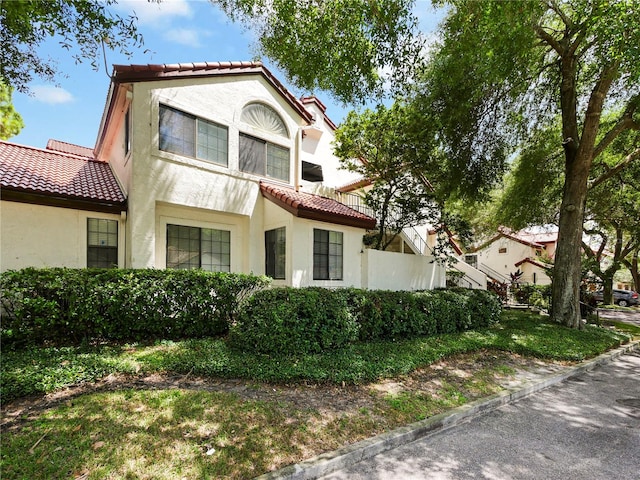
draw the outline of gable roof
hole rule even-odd
[[[81,156],[89,158],[94,158],[94,154],[93,149],[57,140],[53,139],[49,139],[46,146],[46,149],[49,150]]]
[[[367,229],[374,229],[376,225],[376,220],[349,207],[337,201],[321,196],[297,191],[292,188],[267,183],[262,181],[259,186],[263,196],[293,215],[298,217],[330,223],[350,226]]]
[[[497,240],[501,238],[505,238],[533,248],[539,249],[546,248],[546,244],[557,242],[557,232],[530,233],[525,231],[513,232],[509,229],[505,227],[499,227],[496,235],[478,246],[470,250],[472,252],[476,252],[483,249]]]
[[[337,125],[326,115],[326,107],[317,97],[313,96],[306,97],[301,97],[300,100],[302,104],[307,105],[314,104],[318,106],[322,113],[324,121],[328,124],[331,129],[335,131],[337,129]]]
[[[529,263],[533,265],[543,269],[547,269],[551,267],[553,265],[546,264],[531,258],[525,258],[514,264],[517,268],[518,267],[525,263]]]
[[[0,199],[6,200],[95,211],[118,213],[126,209],[126,199],[108,163],[82,156],[31,147],[0,141]]]
[[[260,62],[242,61],[244,62],[210,62],[163,64],[131,65],[114,65],[112,80],[115,84],[126,83],[163,80],[181,78],[200,78],[224,75],[239,75],[258,74],[264,77],[271,86],[282,95],[296,112],[309,123],[312,121],[312,114],[305,107],[302,101],[289,92],[285,86]]]
[[[352,181],[342,186],[336,188],[337,191],[341,193],[346,193],[350,192],[372,185],[373,181],[369,178],[359,178]]]

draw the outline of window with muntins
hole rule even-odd
[[[282,180],[288,182],[290,174],[290,156],[289,149],[246,134],[241,133],[239,139],[239,166],[241,171],[257,175],[270,177]]]
[[[276,228],[265,232],[265,274],[274,279],[285,279],[286,255],[286,227]]]
[[[217,124],[164,105],[160,105],[159,132],[159,150],[209,161],[224,166],[228,166],[228,131],[226,127]]]
[[[230,231],[222,230],[167,224],[167,268],[180,269],[192,269],[197,268],[214,272],[230,272]]]
[[[313,262],[313,276],[314,280],[343,280],[343,233],[318,229],[314,229]]]
[[[116,220],[87,218],[87,268],[108,268],[117,267],[118,263],[118,223]]]

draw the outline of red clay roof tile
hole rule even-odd
[[[317,195],[296,191],[291,188],[272,184],[260,181],[260,188],[263,196],[298,217],[331,223],[369,229],[374,229],[376,225],[376,220],[353,209],[335,200]]]
[[[0,189],[55,197],[124,205],[126,199],[115,178],[108,163],[81,156],[24,146],[8,142],[0,141]]]
[[[94,154],[93,149],[57,140],[53,139],[49,139],[45,149],[65,153],[81,156],[89,158],[94,158]]]

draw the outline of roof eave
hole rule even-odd
[[[299,218],[303,218],[322,222],[355,227],[370,230],[375,228],[376,224],[376,220],[371,218],[358,218],[327,212],[320,211],[306,207],[297,202],[292,204],[284,200],[279,196],[266,189],[261,189],[262,195],[266,198],[293,215]]]
[[[113,213],[117,214],[127,210],[128,207],[126,199],[119,201],[112,201],[100,199],[92,199],[60,195],[21,189],[14,189],[3,186],[0,190],[0,200],[39,205],[105,213]]]

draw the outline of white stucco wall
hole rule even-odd
[[[535,250],[531,247],[505,237],[501,237],[476,253],[478,256],[478,269],[483,270],[482,264],[487,266],[509,279],[510,273],[514,273],[519,268],[514,265],[525,258],[530,257],[535,255]],[[506,253],[499,253],[500,248],[507,248]]]
[[[362,255],[363,283],[363,288],[374,289],[392,290],[396,291],[403,290],[423,290],[446,287],[446,272],[445,268],[434,262],[434,258],[430,256],[421,256],[367,249]]]
[[[264,198],[264,231],[281,227],[286,227],[286,279],[273,282],[277,285],[288,285],[298,287],[306,286],[341,287],[362,287],[361,268],[361,256],[363,229],[298,218],[268,200]],[[341,232],[343,236],[343,280],[313,280],[313,232],[315,228],[325,230]],[[261,235],[261,251],[262,272],[264,272],[264,234]]]
[[[519,268],[523,273],[521,280],[522,283],[528,283],[540,285],[548,285],[552,283],[551,278],[547,275],[543,269],[537,266],[527,262],[521,264]]]
[[[0,201],[0,271],[30,267],[56,267],[85,268],[87,261],[87,218],[97,218],[117,220],[119,235],[118,253],[120,266],[124,265],[124,248],[125,226],[120,215],[100,213],[6,201]]]
[[[514,265],[526,258],[536,259],[536,248],[505,237],[501,237],[481,250],[477,251],[479,269],[483,269],[482,265],[486,265],[502,275],[507,279],[510,279],[510,274],[515,272],[519,269],[523,274],[520,280],[523,283],[534,283],[534,278],[533,273],[536,272],[535,283],[543,285],[551,283],[551,279],[545,274],[544,270],[532,264],[526,262],[518,266]],[[507,248],[506,253],[500,253],[500,248]]]
[[[187,207],[191,211],[184,217],[187,221],[208,223],[207,215],[235,215],[234,224],[243,224],[243,234],[246,239],[234,246],[240,261],[233,264],[241,271],[261,273],[260,260],[264,255],[259,248],[248,240],[262,237],[263,220],[259,205],[259,177],[239,171],[239,132],[247,133],[290,149],[291,164],[290,171],[293,176],[295,153],[295,133],[303,121],[287,102],[261,77],[228,77],[140,83],[134,85],[132,109],[135,120],[132,133],[132,186],[129,198],[129,224],[131,251],[128,261],[133,268],[151,267],[162,268],[166,262],[161,245],[157,245],[160,213],[156,213],[156,206],[161,204]],[[160,151],[158,128],[160,102],[226,127],[228,131],[228,166],[217,165],[211,162]],[[269,105],[281,116],[291,134],[289,139],[262,131],[240,121],[241,109],[248,103],[257,101]],[[177,224],[180,217],[173,217]]]

